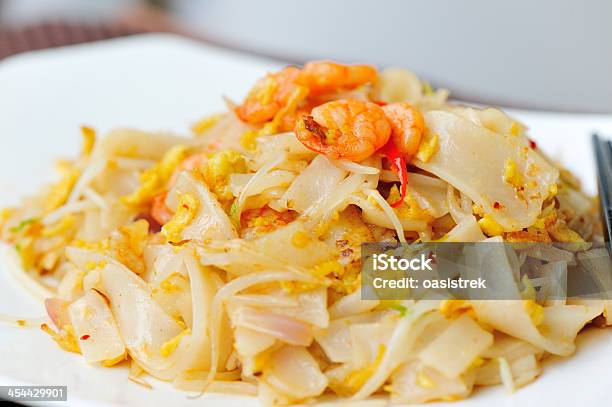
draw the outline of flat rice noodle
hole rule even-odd
[[[243,357],[253,357],[268,349],[276,343],[276,339],[272,336],[243,326],[236,326],[234,329],[234,346],[237,352]]]
[[[197,246],[196,251],[203,265],[214,266],[226,271],[232,275],[237,276],[273,269],[281,270],[300,269],[300,267],[292,265],[276,258],[270,253],[261,252],[257,246],[251,241],[246,241],[242,239],[235,239],[228,241],[214,241],[204,247]],[[290,244],[290,242],[285,241],[284,244]],[[301,271],[306,272],[303,268]]]
[[[191,333],[187,340],[181,342],[176,352],[181,357],[175,368],[176,373],[188,370],[211,370],[211,344],[210,340],[212,303],[215,294],[220,286],[214,281],[215,271],[210,267],[202,267],[188,248],[181,252],[188,272],[191,285],[192,310],[193,320],[191,327]],[[218,366],[225,366],[225,362],[232,350],[232,340],[225,340],[220,343],[219,352]],[[230,338],[230,334],[227,320],[223,319],[220,326],[220,331],[224,338]]]
[[[182,255],[188,272],[191,288],[193,323],[190,327],[190,332],[181,338],[176,349],[167,356],[161,356],[161,347],[181,333],[182,329],[175,319],[169,316],[157,302],[152,299],[152,291],[148,284],[138,276],[123,266],[116,263],[109,263],[97,272],[98,276],[95,287],[109,299],[112,311],[130,356],[148,373],[162,380],[171,380],[180,372],[193,369],[210,369],[210,341],[208,335],[208,316],[210,306],[216,287],[211,275],[212,270],[201,267],[188,251],[183,251]],[[229,346],[226,344],[220,348],[221,361],[229,355]]]
[[[380,312],[370,312],[332,320],[326,329],[320,329],[315,331],[315,339],[324,351],[327,357],[334,363],[349,363],[352,359],[353,355],[351,338],[350,333],[350,327],[354,324],[361,324],[374,323],[384,317],[388,313]]]
[[[110,263],[99,270],[99,284],[95,287],[109,300],[111,309],[117,323],[126,347],[132,358],[137,361],[142,368],[150,374],[163,380],[169,380],[174,376],[167,373],[176,359],[162,357],[160,351],[163,344],[177,336],[182,330],[178,323],[172,318],[152,299],[150,288],[142,279],[125,267],[118,264]]]
[[[362,400],[369,396],[382,386],[392,373],[396,369],[403,363],[409,360],[413,351],[413,348],[419,336],[425,329],[431,321],[432,311],[439,309],[439,301],[435,300],[424,300],[416,303],[410,307],[407,315],[400,319],[389,341],[389,344],[375,372],[357,392],[353,395],[352,399],[357,400]]]
[[[97,209],[91,209],[84,212],[83,220],[74,238],[88,242],[98,242],[108,237],[113,232],[133,219],[135,212],[121,203],[120,205],[109,206],[108,210]]]
[[[419,354],[420,360],[430,367],[434,368],[444,374],[446,377],[451,379],[456,378],[467,370],[476,358],[490,346],[493,342],[493,335],[483,329],[472,319],[465,314],[454,320],[448,327],[424,349]]]
[[[512,376],[512,381],[515,388],[521,387],[533,381],[541,372],[541,367],[538,362],[538,358],[533,354],[527,354],[511,360],[506,357],[504,357],[508,362]],[[502,379],[500,373],[499,359],[493,359],[486,362],[478,369],[475,381],[475,385],[487,386],[496,385],[502,383]]]
[[[367,312],[379,305],[380,301],[378,300],[361,300],[361,291],[358,290],[350,294],[342,297],[331,306],[329,308],[329,314],[330,318],[335,319]]]
[[[442,180],[428,176],[416,173],[408,173],[408,180],[407,191],[415,200],[420,207],[428,212],[433,218],[439,218],[445,215],[450,211],[446,199],[446,194],[447,184]]]
[[[184,240],[197,240],[201,241],[206,239],[223,240],[233,239],[238,237],[237,233],[235,228],[215,197],[204,183],[199,181],[187,172],[182,172],[178,177],[175,186],[170,190],[166,199],[166,204],[171,210],[175,211],[178,206],[178,194],[191,194],[199,203],[196,215],[192,221],[183,230],[181,235]]]
[[[439,240],[446,242],[478,242],[486,239],[486,236],[482,232],[474,216],[465,216],[461,221],[442,238]]]
[[[568,270],[566,261],[559,261],[545,264],[540,269],[542,284],[537,293],[537,297],[538,301],[548,306],[556,303],[565,304],[567,296],[567,276]]]
[[[513,299],[517,300],[521,299],[521,295],[518,285],[518,274],[519,270],[518,263],[513,266],[513,257],[514,253],[503,244],[493,243],[488,243],[484,243],[473,245],[467,245],[463,247],[463,255],[462,260],[466,266],[463,277],[466,279],[473,279],[482,278],[486,280],[486,290],[475,288],[467,288],[466,291],[469,299],[490,300],[502,299],[506,300]]]
[[[295,179],[280,200],[286,208],[294,210],[300,213],[304,213],[309,208],[318,200],[327,195],[338,187],[338,184],[347,176],[347,171],[337,167],[328,158],[323,155],[317,155],[308,166],[305,170],[300,173]]]
[[[158,160],[172,147],[181,144],[189,144],[193,143],[193,139],[178,136],[170,134],[158,133],[151,133],[133,129],[115,129],[106,134],[96,145],[92,153],[92,157],[98,157],[133,156],[136,152],[139,158]]]
[[[515,231],[532,225],[541,211],[543,201],[549,194],[549,190],[557,181],[559,172],[534,150],[530,149],[524,137],[497,133],[475,124],[453,113],[442,111],[424,112],[425,123],[431,134],[437,134],[439,138],[439,149],[428,162],[413,160],[414,165],[438,176],[468,196],[507,231]],[[520,198],[513,186],[503,181],[507,159],[513,160],[524,181],[524,199]],[[495,201],[501,204],[500,209],[494,209]],[[528,168],[537,168],[531,172]]]
[[[83,270],[87,270],[87,266],[90,262],[97,263],[104,262],[108,263],[112,263],[121,265],[117,260],[105,254],[94,251],[76,247],[72,246],[67,246],[65,250],[65,254],[69,261],[73,263],[78,269]]]
[[[510,336],[498,331],[493,331],[494,341],[493,345],[486,349],[481,355],[482,358],[491,359],[502,357],[506,358],[510,362],[529,354],[533,354],[538,356],[538,358],[543,355],[543,350],[529,343],[517,338]]]
[[[233,326],[240,326],[272,337],[288,344],[306,346],[310,345],[313,339],[311,326],[294,318],[266,310],[262,310],[246,306],[237,306],[230,314],[230,318]]]
[[[603,304],[599,303],[592,306],[580,305],[557,305],[544,308],[544,319],[540,327],[536,327],[534,323],[530,317],[524,302],[519,300],[500,300],[494,301],[470,301],[479,320],[488,325],[506,334],[523,340],[550,353],[561,356],[569,356],[575,351],[574,341],[577,334],[588,322],[603,312]]]
[[[252,241],[253,245],[258,252],[268,254],[283,264],[290,264],[297,267],[310,268],[325,261],[329,260],[336,254],[335,250],[316,238],[309,238],[304,247],[297,247],[291,242],[296,233],[309,235],[305,221],[297,220],[275,230]]]
[[[73,299],[82,294],[82,282],[84,273],[76,267],[70,262],[65,262],[56,270],[63,275],[60,282],[57,287],[57,294],[64,299]]]
[[[360,369],[374,364],[377,357],[381,349],[387,349],[397,323],[396,318],[385,318],[377,322],[352,324],[349,328],[349,331],[352,355],[350,362],[353,369]]]
[[[452,378],[449,378],[436,369],[428,366],[417,360],[415,360],[401,366],[398,370],[393,373],[391,380],[391,402],[405,404],[422,403],[443,400],[454,400],[467,397],[472,391],[475,376],[473,372],[468,374]]]
[[[240,141],[241,137],[245,132],[254,129],[252,126],[240,120],[232,110],[222,115],[222,117],[202,134],[197,136],[194,140],[194,144],[207,152],[216,152],[228,149],[239,151],[245,150],[241,145]]]
[[[177,253],[172,245],[166,244],[148,244],[144,250],[143,256],[145,264],[145,272],[142,276],[144,280],[153,285],[157,285],[174,273],[180,274],[184,276],[188,275],[182,256]]]
[[[296,177],[294,172],[282,170],[273,170],[263,175],[256,183],[251,185],[247,194],[248,197],[260,194],[270,188],[289,186]],[[254,175],[255,174],[231,174],[229,185],[230,190],[235,197],[239,196],[241,192]]]
[[[280,154],[286,154],[289,162],[295,162],[301,160],[311,160],[318,154],[313,151],[308,149],[298,140],[293,132],[289,132],[258,138],[258,152],[255,156],[253,162],[250,166],[255,170],[260,168],[272,159]]]
[[[367,223],[389,229],[395,229],[395,226],[386,213],[379,206],[374,204],[360,193],[354,194],[350,197],[350,203],[351,203],[361,208],[363,220]],[[404,231],[424,231],[427,227],[427,223],[425,220],[398,218]]]
[[[352,174],[343,180],[331,191],[325,195],[319,197],[303,214],[302,219],[306,220],[308,229],[317,229],[324,225],[329,225],[332,221],[334,216],[346,208],[350,203],[351,195],[364,187],[368,180],[369,176],[358,174]]]
[[[111,311],[105,300],[97,291],[91,289],[86,291],[82,297],[72,303],[68,307],[68,312],[75,334],[79,341],[79,348],[86,361],[90,363],[116,359],[125,354],[125,347],[119,329]]]
[[[329,324],[329,314],[327,308],[327,288],[322,287],[298,293],[295,297],[297,304],[292,307],[286,307],[278,306],[274,307],[274,312],[281,315],[289,316],[303,322],[308,323],[317,328],[326,328]]]
[[[189,281],[185,275],[177,273],[171,273],[163,282],[163,284],[151,284],[153,299],[162,306],[166,313],[176,319],[182,319],[188,326],[192,326],[193,321],[192,310],[192,304],[191,291]],[[181,268],[185,267],[181,263]]]
[[[266,364],[263,370],[263,381],[276,391],[293,401],[298,401],[317,396],[321,394],[327,388],[328,380],[326,376],[321,372],[318,364],[315,360],[305,348],[297,346],[285,346],[271,354],[269,363]]]

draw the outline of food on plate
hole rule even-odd
[[[0,214],[0,238],[13,246],[22,270],[21,277],[48,293],[45,303],[50,322],[42,327],[63,350],[81,354],[87,362],[103,368],[128,363],[130,380],[148,387],[147,375],[170,382],[181,390],[256,395],[266,404],[296,404],[328,394],[359,400],[385,393],[393,402],[414,403],[469,397],[475,387],[501,384],[512,390],[531,382],[541,373],[541,360],[548,355],[570,356],[577,335],[586,324],[612,325],[612,302],[600,300],[539,300],[532,287],[524,287],[522,300],[496,301],[446,300],[362,300],[359,292],[361,244],[371,242],[517,242],[528,248],[537,243],[603,241],[596,200],[582,193],[577,179],[546,156],[528,136],[526,126],[495,108],[480,109],[448,103],[446,90],[435,90],[408,71],[319,61],[270,73],[256,83],[243,101],[229,102],[227,111],[203,118],[193,126],[193,137],[117,128],[99,139],[94,129],[82,126],[83,148],[78,157],[58,162],[59,181]],[[566,270],[568,263],[586,255],[560,249],[549,255],[551,273]]]

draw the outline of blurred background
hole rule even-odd
[[[199,39],[208,43],[265,56],[292,63],[325,58],[349,62],[370,62],[382,67],[401,66],[411,69],[434,85],[448,88],[455,97],[467,101],[523,108],[612,114],[612,0],[517,0],[504,2],[483,0],[385,0],[310,0],[306,1],[262,0],[0,0],[0,59],[24,51],[148,32],[170,32]]]

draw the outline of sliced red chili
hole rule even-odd
[[[535,149],[537,148],[537,144],[534,140],[530,139],[527,140],[529,140],[529,144],[531,149]]]
[[[390,204],[391,206],[395,208],[401,205],[404,201],[406,195],[408,176],[406,165],[406,162],[398,147],[397,147],[390,138],[386,145],[381,148],[380,153],[390,161],[392,165],[392,169],[398,176],[400,180],[400,197],[397,201]]]
[[[86,340],[90,338],[90,335],[86,334],[84,336],[83,334],[80,338],[80,340]]]

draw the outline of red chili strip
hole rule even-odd
[[[537,144],[534,140],[530,139],[527,140],[529,140],[529,144],[531,149],[535,149],[537,148]]]
[[[390,205],[394,208],[400,206],[404,201],[406,194],[408,178],[408,174],[406,166],[406,162],[399,149],[390,138],[386,145],[381,148],[380,153],[390,161],[392,165],[392,169],[398,176],[400,180],[400,198],[395,202]]]

